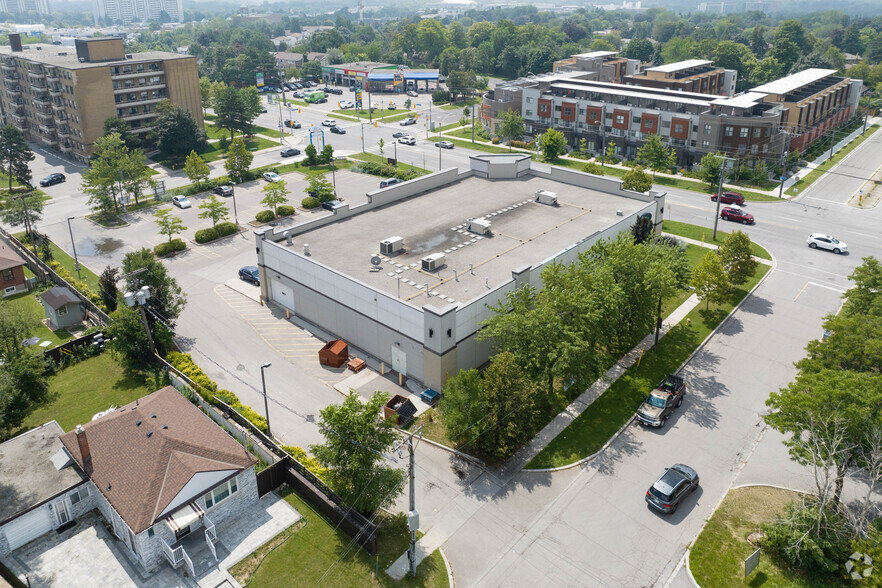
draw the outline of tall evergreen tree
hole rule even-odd
[[[23,133],[17,127],[10,125],[0,128],[0,168],[8,177],[8,187],[11,192],[13,179],[28,187],[32,178],[32,174],[28,164],[35,157]]]

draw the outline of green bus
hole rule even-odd
[[[322,100],[326,98],[325,92],[321,90],[311,90],[304,93],[304,100],[308,103],[317,103]]]

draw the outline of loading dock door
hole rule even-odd
[[[289,286],[277,281],[271,281],[271,298],[277,303],[293,311],[295,308],[293,289]]]

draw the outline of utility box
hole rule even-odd
[[[403,237],[397,236],[393,236],[380,241],[380,253],[386,255],[391,255],[403,250]]]
[[[544,190],[539,190],[535,192],[535,201],[539,203],[554,206],[558,206],[558,197],[556,193]]]
[[[408,523],[408,529],[410,532],[414,532],[418,531],[419,527],[419,514],[417,510],[412,510],[407,513]]]
[[[424,257],[421,261],[421,266],[423,271],[433,272],[445,265],[446,260],[444,253],[437,253]]]
[[[486,235],[490,233],[491,222],[485,218],[481,217],[477,218],[472,218],[467,220],[467,231],[481,235]]]

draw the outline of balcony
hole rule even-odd
[[[35,97],[33,101],[37,107],[50,107],[52,103],[48,97]]]
[[[10,82],[18,81],[20,79],[17,73],[8,73],[3,76],[5,81]]]
[[[53,120],[54,116],[51,112],[43,111],[42,110],[36,112],[36,116],[41,120],[45,121],[49,121]]]
[[[13,125],[20,130],[24,131],[28,129],[28,125],[27,121],[23,119],[19,120],[13,119]]]
[[[44,80],[46,76],[44,72],[40,71],[27,70],[29,71],[27,73],[29,78],[40,80]]]
[[[62,138],[66,138],[70,137],[71,133],[69,128],[67,127],[62,127],[57,129],[57,135]]]
[[[58,88],[54,88],[50,87],[48,91],[50,96],[53,97],[59,97],[63,94],[62,90]]]
[[[61,152],[66,153],[71,151],[71,147],[70,144],[61,142],[63,143],[59,143],[58,148]]]
[[[164,83],[150,85],[140,86],[134,86],[132,87],[115,89],[114,92],[115,95],[121,94],[129,92],[136,92],[148,90],[152,90],[166,88],[166,84]]]
[[[138,72],[132,72],[116,74],[111,74],[111,78],[114,80],[120,80],[136,78],[140,77],[160,75],[164,75],[164,70],[154,70]]]
[[[25,121],[27,117],[26,118],[26,114],[24,110],[18,109],[20,110],[12,111],[11,116],[15,119],[21,121]]]
[[[60,112],[64,112],[65,106],[64,104],[60,104],[56,102],[52,102],[52,110],[57,113]]]
[[[38,125],[39,129],[45,133],[50,134],[54,134],[56,129],[55,125],[50,122],[48,123],[39,123]]]
[[[154,128],[151,126],[143,126],[141,127],[134,127],[129,130],[131,131],[129,132],[138,134],[139,133],[145,133],[150,131]]]
[[[36,82],[30,84],[31,89],[35,92],[40,93],[47,92],[48,88],[45,84],[41,82],[38,83]]]
[[[15,67],[14,62],[8,61],[4,61],[4,62],[1,66],[0,64],[0,69],[5,72],[16,72],[17,68]]]
[[[148,113],[142,113],[127,115],[120,116],[122,119],[127,121],[142,120],[150,118],[155,118],[157,114],[156,112],[150,112]]]
[[[60,78],[57,73],[50,73],[46,75],[46,80],[51,83],[56,83],[60,81]]]
[[[160,97],[146,99],[142,99],[134,101],[130,101],[120,102],[116,103],[117,108],[131,107],[135,107],[143,105],[158,103],[168,98],[164,96]]]
[[[58,144],[58,139],[53,136],[41,135],[40,136],[40,140],[45,144],[50,146],[54,146]]]

